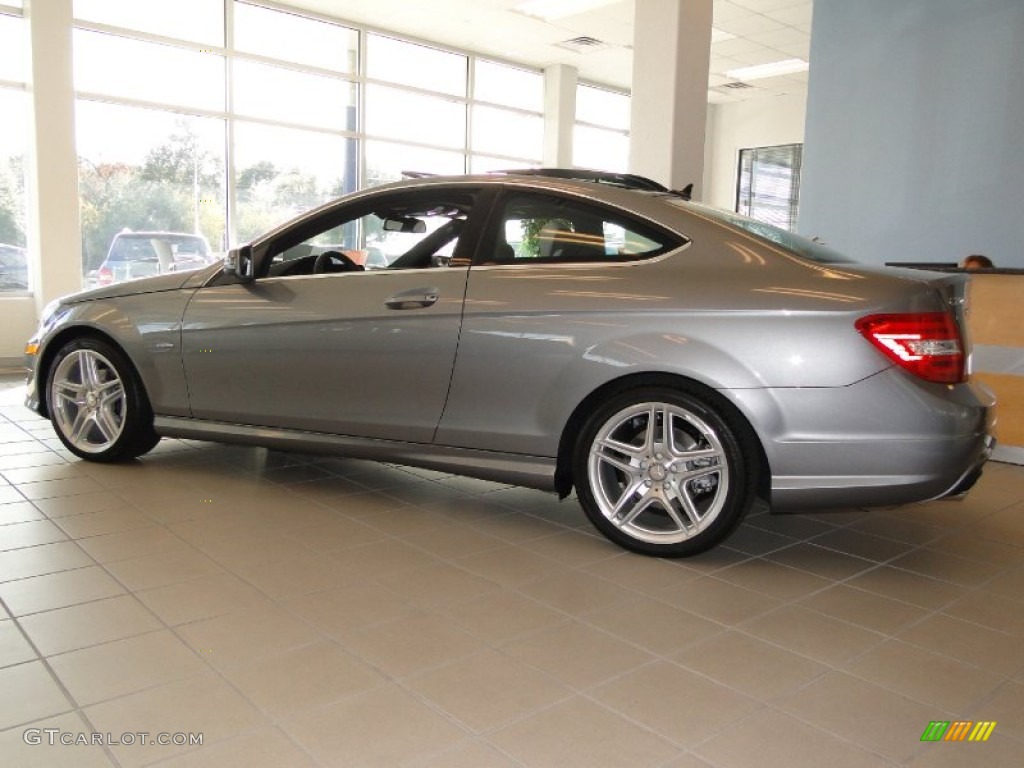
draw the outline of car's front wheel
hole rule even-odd
[[[753,502],[756,466],[751,448],[743,445],[741,432],[698,395],[668,387],[652,387],[626,391],[608,400],[593,413],[584,426],[577,442],[573,471],[578,498],[592,524],[609,539],[630,550],[654,556],[678,557],[696,554],[717,544],[733,530]]]
[[[83,338],[66,343],[57,353],[50,368],[46,388],[47,403],[51,420],[59,438],[72,453],[84,459],[103,462],[111,462],[134,458],[152,449],[160,439],[153,430],[153,415],[138,376],[124,355],[112,345],[99,339]]]

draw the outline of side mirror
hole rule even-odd
[[[254,265],[251,245],[245,245],[238,248],[232,249],[225,256],[223,269],[224,273],[238,278],[246,282],[254,279]]]

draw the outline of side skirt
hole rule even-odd
[[[160,436],[226,443],[260,446],[286,451],[335,455],[406,465],[472,477],[480,479],[554,492],[556,459],[552,458],[512,454],[357,437],[164,416],[155,416],[154,429]]]

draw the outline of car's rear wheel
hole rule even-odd
[[[87,338],[70,341],[58,351],[50,368],[46,389],[50,417],[59,438],[72,453],[84,459],[103,462],[111,462],[134,458],[152,449],[160,439],[153,430],[153,415],[138,376],[123,354],[111,344],[100,340]]]
[[[672,557],[690,556],[714,546],[730,533],[753,503],[756,466],[750,446],[744,447],[741,432],[699,396],[672,388],[653,387],[625,391],[602,404],[584,425],[577,444],[573,469],[578,498],[592,524],[611,540],[628,549],[648,555]]]

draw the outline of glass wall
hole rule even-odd
[[[579,84],[576,93],[576,123],[574,127],[573,152],[573,163],[576,167],[618,172],[628,171],[630,112],[630,99],[629,95],[587,85]]]
[[[348,26],[337,21],[252,0],[179,0],[175,2],[124,0],[73,0],[75,76],[83,236],[82,276],[87,285],[108,277],[103,264],[117,236],[139,231],[198,237],[207,242],[209,258],[327,200],[358,188],[399,179],[405,171],[446,175],[540,165],[543,153],[543,77],[540,72]],[[592,151],[606,157],[608,141],[625,142],[623,130],[606,116],[589,120],[583,129],[609,130],[613,137]],[[9,78],[5,46],[0,46],[0,84]]]
[[[26,247],[25,165],[29,119],[27,95],[25,89],[27,74],[27,29],[20,13],[0,13],[0,125],[0,293],[27,292],[31,283]]]

